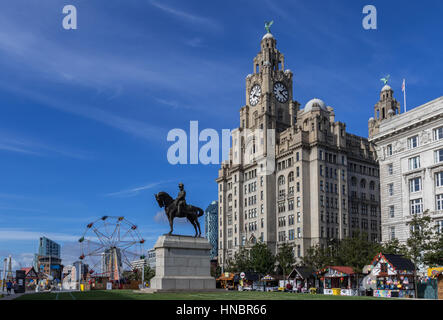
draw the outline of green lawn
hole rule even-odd
[[[124,290],[98,291],[77,292],[67,293],[48,293],[26,294],[16,299],[19,300],[375,300],[381,300],[381,298],[369,297],[353,297],[339,296],[300,294],[280,292],[250,292],[228,291],[220,290],[220,292],[182,293],[137,293],[131,290]]]

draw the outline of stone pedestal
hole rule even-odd
[[[215,280],[210,274],[210,254],[211,246],[206,238],[196,238],[188,236],[166,235],[161,235],[158,239],[154,247],[156,256],[156,275],[151,281],[150,291],[156,292],[179,291],[204,291],[215,290],[216,287]]]

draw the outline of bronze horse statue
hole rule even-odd
[[[184,211],[179,216],[178,213],[176,201],[166,192],[160,192],[154,195],[158,203],[161,208],[165,208],[165,212],[169,222],[170,228],[170,232],[167,234],[171,235],[173,231],[173,222],[174,218],[187,218],[193,226],[195,230],[195,237],[201,237],[201,232],[200,225],[198,219],[199,217],[203,216],[204,212],[201,208],[190,205],[187,205]]]

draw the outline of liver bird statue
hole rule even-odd
[[[271,33],[270,28],[274,22],[273,21],[267,22],[265,20],[265,28],[267,32],[267,33]]]

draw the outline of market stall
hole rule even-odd
[[[270,275],[266,275],[260,280],[263,284],[263,290],[266,291],[274,291],[278,290],[278,280],[273,277]]]
[[[369,274],[374,278],[375,284],[375,288],[373,295],[377,297],[414,297],[414,265],[412,261],[400,255],[378,253],[371,264],[372,268]]]
[[[309,267],[297,267],[293,269],[293,271],[289,274],[288,279],[289,281],[292,285],[294,289],[292,289],[298,292],[308,292],[309,288],[314,287],[315,285],[315,270]]]
[[[38,274],[35,270],[34,267],[30,267],[28,268],[21,268],[21,270],[25,271],[25,284],[26,290],[35,290],[36,285],[37,286],[39,278]]]
[[[439,300],[443,300],[443,267],[435,267],[433,268],[429,268],[428,271],[428,277],[431,279],[435,279],[437,282],[437,299]]]
[[[234,283],[235,274],[233,273],[224,272],[220,277],[216,279],[217,284],[218,282],[218,287],[229,290],[230,289],[231,290],[235,289],[235,281]]]
[[[239,284],[239,290],[246,291],[256,290],[259,285],[258,280],[259,282],[259,274],[252,272],[243,272],[237,275],[236,273],[234,280],[235,284],[237,281]]]
[[[337,295],[354,296],[358,295],[358,274],[354,272],[353,267],[343,266],[329,266],[320,270],[316,273],[320,278],[320,280],[323,286],[323,294],[330,295]]]

